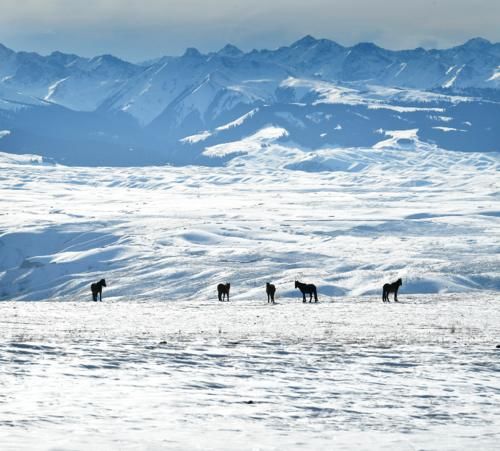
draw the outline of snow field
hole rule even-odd
[[[0,300],[89,300],[89,284],[105,276],[109,286],[103,293],[106,299],[205,300],[214,298],[217,283],[232,282],[232,299],[259,299],[266,281],[276,283],[278,298],[295,298],[294,279],[318,285],[320,298],[347,295],[372,295],[379,298],[383,283],[403,277],[402,294],[500,290],[499,155],[449,152],[420,143],[414,131],[386,132],[387,137],[373,149],[325,149],[312,153],[274,142],[281,130],[264,129],[252,138],[229,144],[229,151],[240,148],[242,154],[222,168],[187,167],[105,168],[83,168],[33,164],[37,157],[2,155],[0,162]]]
[[[3,450],[166,449],[344,449],[453,450],[474,447],[484,450],[495,450],[500,436],[499,351],[495,349],[500,330],[500,320],[497,295],[458,295],[408,295],[401,304],[383,304],[368,298],[340,298],[333,302],[303,305],[299,300],[269,305],[262,301],[221,303],[209,301],[165,302],[161,301],[84,303],[80,302],[0,302],[0,438]]]
[[[38,157],[0,154],[0,300],[0,340],[0,441],[2,450],[274,449],[384,449],[415,450],[496,449],[500,438],[499,332],[499,155],[447,152],[420,142],[416,130],[386,131],[374,149],[322,149],[314,153],[298,149],[277,128],[269,127],[246,139],[217,149],[222,155],[239,148],[239,155],[222,168],[187,167],[87,168],[47,165]],[[316,283],[321,302],[303,305],[293,280]],[[403,277],[399,304],[381,302],[381,284]],[[91,303],[89,284],[105,276],[104,303]],[[231,303],[217,302],[216,284],[231,281]],[[277,305],[266,305],[265,284],[270,280],[277,286]]]

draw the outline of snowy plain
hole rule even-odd
[[[405,295],[401,304],[383,304],[377,300],[346,297],[305,305],[295,299],[268,306],[262,300],[222,303],[212,299],[182,302],[142,301],[90,303],[80,302],[0,302],[0,440],[3,450],[73,450],[246,449],[250,450],[331,449],[457,450],[466,449],[496,450],[500,436],[500,350],[494,349],[500,335],[500,318],[497,295]]]
[[[447,152],[418,140],[418,130],[381,133],[380,142],[372,148],[321,149],[310,153],[287,142],[285,129],[270,127],[242,140],[207,149],[207,153],[236,156],[223,168],[189,167],[92,168],[52,165],[35,156],[0,155],[0,300],[0,370],[0,440],[3,449],[439,449],[496,449],[500,435],[500,350],[500,316],[498,307],[500,284],[500,223],[499,154]],[[320,304],[302,304],[292,282],[297,279],[318,285]],[[382,304],[380,291],[382,284],[403,277],[399,304]],[[105,276],[104,303],[91,303],[89,284]],[[232,282],[230,304],[216,301],[217,282]],[[277,306],[266,305],[264,286],[269,280],[277,285]]]

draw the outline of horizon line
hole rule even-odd
[[[360,45],[370,45],[380,49],[395,53],[411,51],[421,49],[427,51],[443,51],[461,47],[473,41],[482,41],[492,46],[499,45],[500,42],[493,42],[480,36],[474,36],[464,41],[460,44],[441,48],[433,47],[429,48],[421,46],[411,48],[397,49],[392,49],[380,46],[373,41],[360,41],[350,46],[344,45],[335,40],[327,38],[317,38],[309,34],[307,34],[287,45],[284,45],[273,48],[253,48],[247,51],[241,49],[237,46],[229,42],[217,50],[214,50],[204,53],[200,51],[195,47],[189,46],[185,48],[183,53],[175,55],[162,54],[156,57],[139,60],[126,59],[111,53],[104,53],[91,56],[85,56],[81,54],[70,52],[65,52],[55,49],[48,53],[26,50],[17,50],[0,42],[0,46],[16,53],[20,53],[35,54],[42,57],[48,57],[58,53],[70,56],[74,56],[91,60],[97,58],[109,56],[131,64],[141,64],[165,58],[180,58],[185,56],[189,53],[197,53],[201,56],[210,56],[218,54],[228,47],[236,48],[243,55],[247,55],[256,52],[270,51],[271,52],[277,51],[283,48],[290,48],[302,42],[307,41],[321,42],[327,41],[337,45],[345,49],[351,49]]]

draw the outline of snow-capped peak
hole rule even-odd
[[[184,58],[199,58],[203,56],[199,50],[193,47],[190,47],[189,49],[188,47],[183,55]]]
[[[242,55],[243,53],[239,48],[231,44],[227,44],[220,50],[216,53],[220,56],[225,56],[234,57]]]
[[[462,46],[472,50],[483,49],[490,47],[493,44],[488,40],[480,37],[476,37],[469,40]]]
[[[292,44],[291,46],[292,48],[297,47],[308,47],[317,43],[318,41],[317,39],[310,35],[306,35]]]

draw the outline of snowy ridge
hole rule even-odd
[[[280,138],[288,136],[288,133],[285,129],[276,127],[268,127],[261,130],[255,134],[240,141],[231,142],[214,146],[208,147],[204,150],[204,155],[211,157],[224,157],[232,154],[253,153],[260,151],[263,147],[268,146],[273,142]]]
[[[495,81],[499,79],[500,79],[500,66],[498,66],[494,71],[492,75],[488,80],[489,81]]]
[[[212,135],[209,131],[203,131],[201,133],[189,136],[184,138],[179,141],[183,143],[193,144],[198,143],[205,140]]]
[[[23,154],[25,155],[16,155],[4,152],[0,152],[0,164],[5,167],[12,167],[9,165],[15,165],[15,166],[23,164],[30,165],[43,163],[43,157],[36,155]],[[7,131],[0,131],[0,137],[7,136],[11,132]]]
[[[219,131],[223,131],[228,130],[232,128],[241,126],[245,121],[255,115],[259,110],[258,108],[257,108],[250,111],[242,116],[231,122],[222,126],[217,127],[216,130]]]

